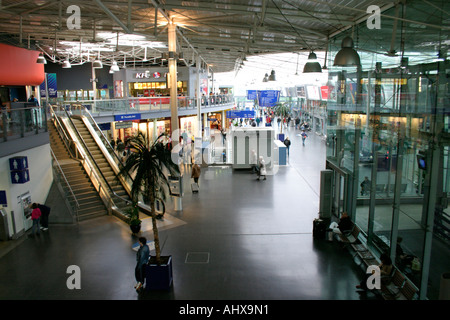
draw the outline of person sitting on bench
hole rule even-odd
[[[335,222],[332,222],[329,227],[329,230],[335,232],[333,233],[342,234],[352,230],[353,224],[350,218],[346,212],[343,212],[340,219],[339,223]]]

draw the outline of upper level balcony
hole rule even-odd
[[[171,116],[170,103],[170,97],[131,97],[124,99],[95,100],[65,101],[59,104],[63,106],[76,105],[82,105],[88,109],[97,122],[102,123],[114,121],[114,115],[140,113],[142,119],[151,119],[169,117]],[[200,100],[200,112],[214,112],[226,110],[233,108],[235,104],[233,95],[211,95],[209,96],[202,96]],[[198,112],[198,100],[192,97],[177,96],[178,116],[196,115]]]
[[[45,111],[45,107],[39,107],[32,103],[14,102],[5,104],[0,110],[0,157],[2,157],[45,144],[49,143],[49,137],[47,129],[47,115]]]

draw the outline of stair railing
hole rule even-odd
[[[52,166],[54,175],[57,181],[61,186],[63,190],[65,197],[66,202],[69,206],[71,210],[72,214],[75,218],[77,222],[79,221],[78,212],[80,206],[78,201],[59,163],[51,147],[50,149],[54,165]],[[73,198],[73,203],[68,199]]]
[[[114,209],[119,212],[118,207],[115,203],[113,199],[114,197],[118,201],[122,201],[128,205],[131,205],[131,201],[122,197],[116,193],[108,182],[106,178],[103,174],[100,168],[96,162],[88,147],[75,125],[67,110],[63,108],[67,118],[78,140],[77,146],[79,149],[79,153],[82,155],[83,161],[88,167],[91,174],[93,174],[95,179],[90,178],[94,185],[98,184],[98,191],[103,199],[108,203],[108,209]]]
[[[100,138],[109,152],[113,154],[116,159],[118,163],[119,167],[123,167],[123,163],[114,151],[114,149],[109,142],[99,127],[97,123],[89,111],[85,106],[76,104],[77,105],[71,105],[71,112],[73,107],[74,114],[75,113],[79,112],[79,115],[86,115],[94,129],[98,134]],[[138,206],[140,211],[147,215],[151,216],[151,209],[146,205],[138,202]],[[108,183],[107,183],[110,189],[113,194],[121,200],[126,202],[127,204],[131,204],[130,201],[121,197],[114,192]],[[127,173],[127,177],[132,183],[133,179],[129,173]],[[66,112],[68,110],[64,109]],[[97,163],[94,161],[95,165]],[[88,149],[89,155],[90,153]],[[91,154],[92,160],[93,158]],[[78,134],[78,130],[77,131]],[[84,144],[84,140],[83,141]]]

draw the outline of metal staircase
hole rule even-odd
[[[108,214],[108,211],[91,181],[88,175],[79,161],[73,158],[65,145],[53,122],[49,120],[48,125],[50,139],[50,143],[56,162],[59,169],[57,172],[64,176],[58,179],[62,181],[61,186],[68,202],[72,208],[76,208],[75,210],[76,219],[80,221]]]

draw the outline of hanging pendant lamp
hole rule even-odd
[[[120,71],[120,67],[119,69],[118,65],[116,61],[113,61],[111,68],[112,71],[115,72]]]
[[[92,68],[99,69],[103,68],[102,61],[101,63],[100,57],[100,53],[99,51],[97,59],[94,61],[92,66],[94,67]]]
[[[333,66],[348,67],[361,66],[361,63],[359,55],[355,49],[353,48],[354,46],[352,38],[347,36],[342,40],[341,47],[342,47],[335,57]]]
[[[317,61],[317,57],[315,53],[313,52],[311,52],[308,57],[308,60],[304,67],[303,72],[304,73],[321,73],[322,71],[322,69],[319,62]]]
[[[37,59],[36,63],[41,64],[47,64],[47,62],[43,54],[41,53],[40,53]]]
[[[273,70],[272,69],[270,76],[268,78],[269,81],[276,81],[275,75],[275,71]]]
[[[71,64],[70,64],[69,60],[65,60],[63,63],[62,68],[71,68]]]
[[[97,59],[97,61],[96,59],[93,63],[93,68],[99,69],[103,68],[102,62],[101,61]]]

